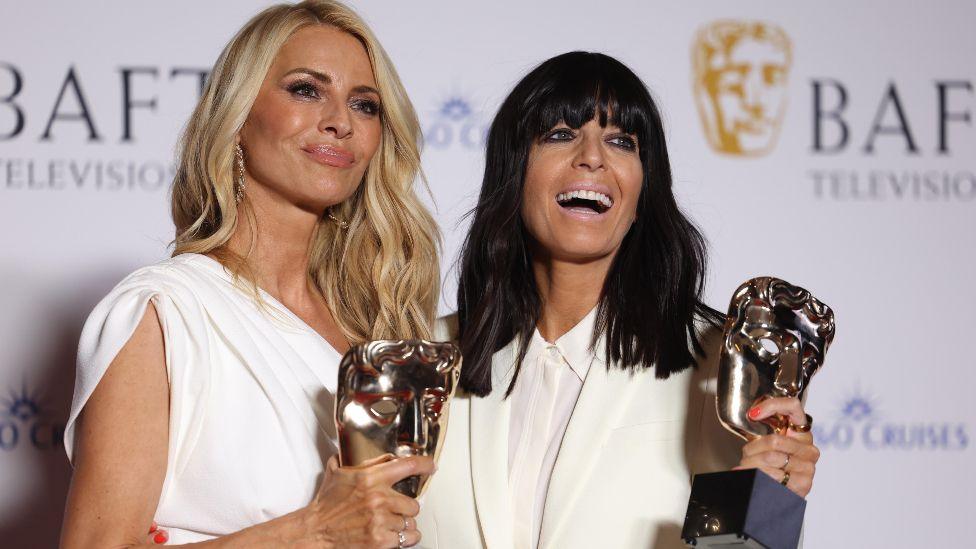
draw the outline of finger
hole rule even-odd
[[[326,471],[330,474],[334,473],[339,470],[340,467],[338,455],[332,455],[328,460],[326,466]]]
[[[404,495],[392,489],[389,489],[386,508],[392,512],[405,517],[414,517],[418,515],[420,510],[420,505],[415,499]]]
[[[786,455],[778,452],[765,452],[763,453],[745,457],[741,460],[739,466],[745,468],[758,468],[781,469],[787,464]]]
[[[786,472],[782,470],[777,468],[763,467],[756,467],[761,471],[777,482],[782,483],[782,480],[786,477]],[[791,472],[790,477],[790,481],[793,481]]]
[[[395,459],[374,465],[362,470],[378,485],[390,486],[403,479],[415,475],[431,475],[435,469],[433,458],[426,456],[411,456]]]
[[[802,497],[806,497],[812,489],[813,476],[807,473],[791,472],[790,477],[786,485],[793,492]]]
[[[775,415],[787,417],[791,423],[798,425],[805,425],[807,421],[805,412],[801,402],[796,397],[776,397],[766,399],[758,403],[751,408],[748,414],[751,421],[760,421]]]
[[[395,513],[389,513],[384,523],[386,529],[394,532],[407,531],[409,528],[409,523],[406,517]]]
[[[158,526],[156,522],[152,521],[148,532],[150,535],[158,530]]]
[[[815,465],[813,462],[797,459],[791,461],[789,465],[784,469],[791,473],[791,475],[806,475],[812,477],[815,472]]]
[[[773,434],[760,437],[744,445],[742,449],[743,455],[752,455],[768,451],[776,451],[780,452],[815,462],[819,459],[820,455],[819,449],[811,443],[798,439],[778,434]]]
[[[401,545],[400,540],[400,534],[395,532],[392,537],[393,541],[391,547],[395,548],[402,547],[412,547],[418,544],[421,540],[422,536],[418,530],[403,531],[403,541]]]
[[[790,438],[801,442],[805,444],[814,444],[814,439],[812,431],[804,432],[798,432],[790,429],[786,432],[786,436]]]
[[[805,498],[809,493],[812,487],[812,475],[807,473],[797,472],[790,471],[789,477],[785,486],[798,495]],[[764,473],[774,480],[781,483],[786,477],[786,472],[780,469],[764,467],[757,467]]]
[[[812,445],[806,444],[798,440],[779,434],[771,434],[762,436],[746,444],[742,448],[742,454],[748,456],[770,451],[774,451],[792,455],[794,454],[803,453],[805,449],[812,447]]]
[[[366,469],[376,465],[390,461],[395,459],[395,455],[388,453],[366,460],[359,464],[352,466],[348,466],[345,468],[352,469]]]

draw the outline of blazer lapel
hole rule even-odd
[[[608,369],[602,358],[597,358],[590,366],[578,400],[563,438],[553,470],[546,498],[539,548],[556,547],[557,537],[569,517],[584,484],[582,480],[588,478],[599,457],[613,426],[617,424],[620,416],[626,409],[639,384],[634,382],[629,372],[614,368]]]
[[[488,549],[506,549],[511,547],[513,542],[511,507],[508,489],[508,446],[510,411],[510,399],[505,399],[505,393],[513,371],[516,344],[511,343],[493,356],[492,372],[493,390],[487,397],[471,397],[470,430],[471,471],[477,512],[484,541]]]

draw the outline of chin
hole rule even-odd
[[[593,245],[560,246],[556,249],[551,249],[550,253],[553,259],[578,263],[587,263],[601,260],[613,254],[617,249],[609,247],[604,244],[602,245]]]
[[[333,184],[328,184],[317,188],[318,192],[303,197],[303,201],[315,209],[323,212],[330,207],[341,203],[352,197],[355,192],[355,187],[348,190],[338,188]]]

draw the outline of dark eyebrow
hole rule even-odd
[[[300,67],[287,72],[284,76],[299,73],[307,74],[324,84],[332,84],[332,79],[329,75],[308,68]],[[363,85],[353,87],[352,92],[355,93],[372,93],[378,95],[380,95],[377,89],[371,86]]]

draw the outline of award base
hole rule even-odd
[[[695,475],[693,482],[690,499],[681,538],[689,545],[697,548],[730,549],[796,549],[799,542],[806,501],[758,469],[750,469]]]

